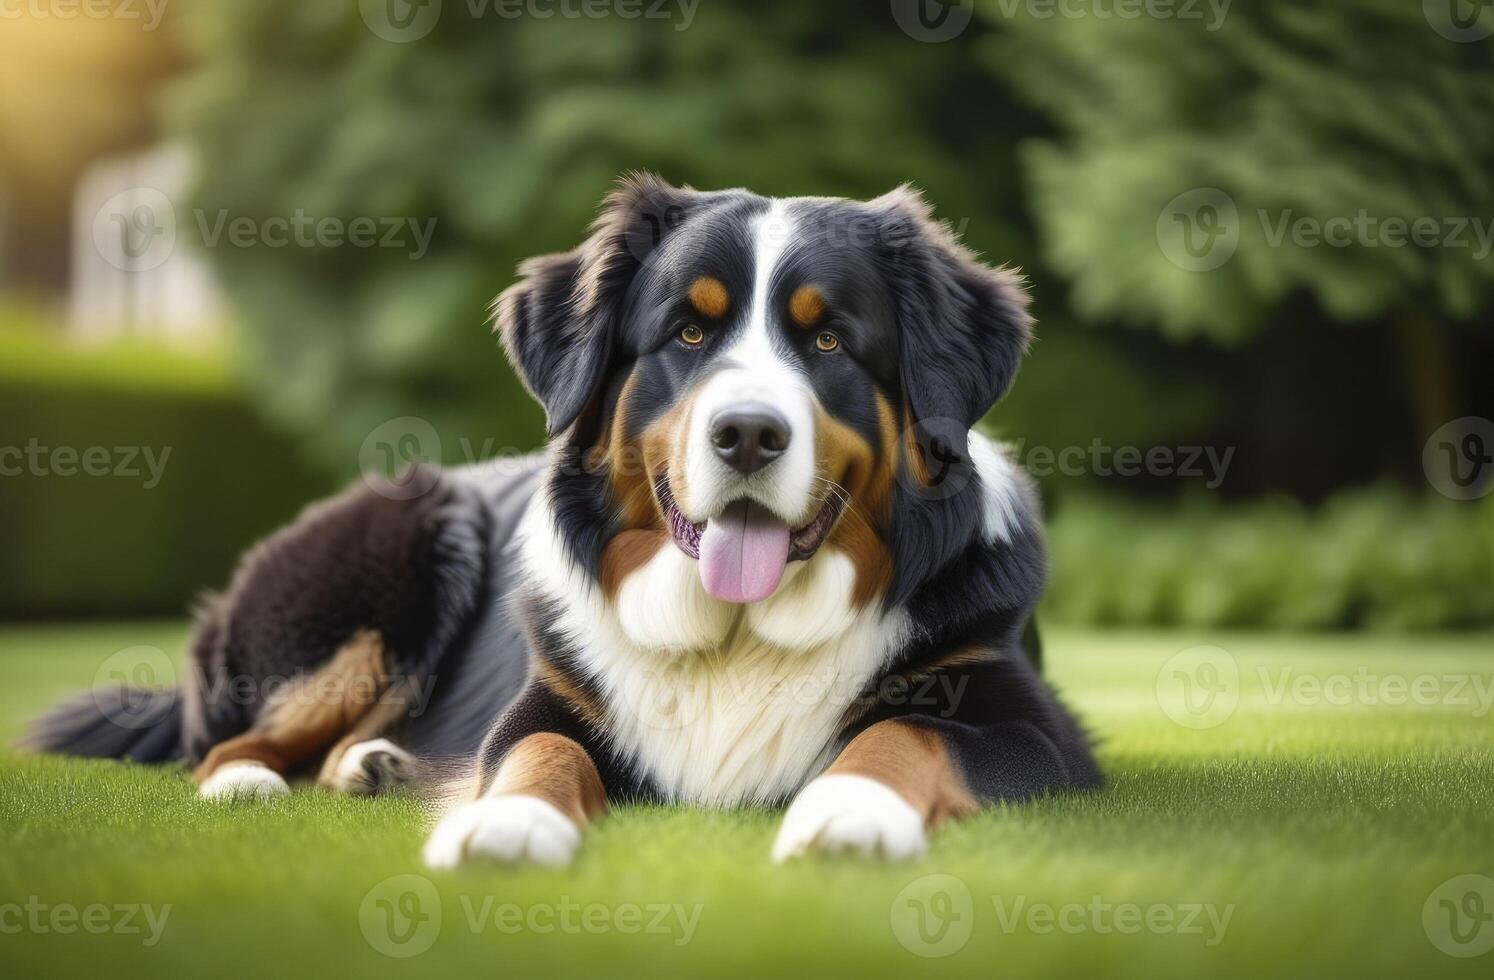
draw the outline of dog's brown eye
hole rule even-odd
[[[819,333],[816,339],[816,346],[819,351],[828,353],[836,350],[840,343],[837,336],[827,331]]]
[[[702,343],[706,337],[703,329],[693,324],[690,324],[683,327],[679,334],[680,340],[684,343],[690,346],[696,346]]]

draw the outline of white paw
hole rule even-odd
[[[415,760],[411,754],[387,739],[379,738],[353,744],[345,751],[328,783],[332,789],[353,794],[374,794],[406,782],[410,777]]]
[[[227,800],[254,800],[290,794],[290,789],[284,778],[272,770],[256,762],[241,761],[227,763],[213,772],[199,787],[199,795],[204,798]]]
[[[897,861],[922,855],[927,847],[922,816],[893,789],[875,780],[857,775],[833,774],[817,778],[801,791],[787,810],[771,853],[777,863],[811,853],[849,854]]]
[[[531,863],[555,867],[568,865],[581,843],[581,831],[574,823],[551,804],[532,796],[508,795],[484,799],[460,806],[442,819],[434,829],[424,849],[424,862],[433,869],[451,869],[472,861],[488,860],[506,864]]]

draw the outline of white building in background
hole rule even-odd
[[[155,339],[184,346],[199,346],[216,340],[224,330],[225,303],[204,258],[183,241],[190,219],[186,203],[193,176],[192,154],[183,146],[167,145],[136,155],[104,161],[86,170],[75,192],[71,233],[72,247],[69,330],[76,339],[89,343],[126,337]]]

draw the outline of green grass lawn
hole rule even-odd
[[[926,860],[890,867],[826,861],[776,868],[766,858],[777,818],[771,812],[699,813],[670,808],[617,810],[598,825],[570,871],[426,873],[417,860],[427,818],[413,798],[349,799],[309,790],[262,805],[200,803],[182,770],[0,755],[0,975],[27,976],[499,976],[530,977],[907,976],[1350,977],[1491,976],[1494,939],[1494,884],[1458,875],[1494,875],[1494,636],[1414,638],[1049,632],[1049,672],[1099,737],[1111,785],[1101,793],[1002,808],[936,834]],[[106,656],[135,643],[180,650],[183,628],[175,623],[0,630],[0,736],[14,738],[27,717],[63,693],[88,686]]]

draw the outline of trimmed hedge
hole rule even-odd
[[[1342,492],[1315,510],[1286,499],[1222,506],[1211,500],[1192,500],[1173,507],[1106,502],[1094,497],[1065,497],[1049,522],[1053,573],[1042,611],[1049,620],[1072,624],[1276,628],[1436,629],[1494,627],[1494,496],[1463,504],[1433,496],[1417,497],[1397,487],[1380,486]]]
[[[0,333],[0,584],[0,618],[181,613],[201,590],[223,586],[238,554],[250,543],[289,518],[308,501],[326,493],[334,482],[308,468],[289,439],[269,430],[251,410],[219,358],[193,358],[137,345],[82,351],[62,345],[42,332],[9,328]]]

